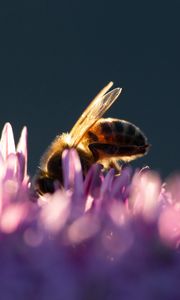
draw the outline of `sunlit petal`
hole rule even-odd
[[[99,228],[99,224],[98,219],[94,216],[90,214],[87,214],[82,217],[79,218],[70,225],[67,230],[67,237],[70,243],[79,243],[87,239],[93,237],[91,236],[95,235]]]
[[[51,201],[42,206],[42,209],[40,217],[43,224],[48,231],[56,232],[61,230],[67,220],[68,217],[70,212],[70,200],[66,195],[66,194],[59,191],[58,191],[54,193],[55,194],[51,197]]]
[[[14,137],[11,125],[9,124],[11,123],[6,123],[3,129],[1,137],[0,145],[1,153],[4,159],[5,161],[10,153],[15,153],[15,148]]]
[[[8,234],[14,232],[25,217],[27,213],[27,207],[24,205],[23,205],[12,204],[5,208],[1,217],[0,224],[1,231]]]
[[[133,207],[133,211],[135,214],[139,213],[143,215],[143,217],[149,220],[156,218],[156,216],[158,205],[158,198],[160,193],[161,187],[161,182],[158,175],[152,172],[147,172],[149,173],[138,174],[135,176],[133,180],[131,193],[130,202]]]
[[[25,177],[27,174],[27,143],[27,129],[28,128],[24,127],[21,134],[17,147],[17,152],[19,160],[20,168],[22,175],[20,176]]]

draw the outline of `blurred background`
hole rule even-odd
[[[127,1],[118,0],[114,1],[54,0],[31,0],[27,1],[1,0],[0,6],[0,129],[7,120],[12,124],[17,142],[23,124],[28,126],[29,174],[34,173],[43,152],[55,136],[59,133],[69,131],[83,110],[99,90],[111,80],[118,86],[123,87],[123,92],[119,99],[105,115],[129,120],[140,127],[146,134],[152,146],[147,156],[135,162],[133,166],[141,166],[148,165],[159,172],[164,177],[180,168],[180,140],[179,136],[180,126],[179,114],[180,110],[180,17],[180,0],[166,1]]]

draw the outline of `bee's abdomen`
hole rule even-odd
[[[133,124],[129,122],[122,120],[109,118],[105,119],[102,118],[95,123],[86,134],[84,137],[84,142],[88,145],[90,150],[93,154],[96,161],[106,158],[116,157],[123,160],[123,159],[130,160],[134,159],[147,153],[149,147],[148,146],[147,138],[141,130]]]
[[[86,134],[84,138],[88,144],[97,143],[102,143],[115,144],[117,143],[121,145],[131,145],[142,146],[146,144],[147,144],[147,139],[141,130],[133,124],[129,122],[122,120],[109,118],[105,119],[102,118],[94,124]]]

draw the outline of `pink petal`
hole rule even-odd
[[[124,170],[123,168],[121,175],[115,177],[112,187],[112,197],[116,199],[123,200],[128,196],[127,194],[128,190],[127,190],[131,180],[131,175],[132,171],[131,168],[125,168]]]
[[[107,197],[107,196],[109,197],[111,195],[112,191],[112,183],[114,178],[115,172],[115,170],[114,169],[110,169],[106,175],[104,180],[101,186],[101,197]]]
[[[102,183],[102,179],[100,175],[101,175],[102,165],[98,164],[94,164],[90,169],[87,174],[85,178],[84,185],[84,191],[86,196],[91,195],[94,199],[94,197],[98,197],[100,193],[100,188]]]
[[[11,126],[10,123],[6,123],[3,129],[1,137],[0,146],[2,155],[4,160],[6,160],[8,155],[11,153],[15,153],[15,147],[13,131]]]
[[[27,212],[27,207],[26,205],[12,204],[5,209],[2,216],[1,217],[1,230],[6,233],[11,233],[15,231],[20,223],[25,219]]]
[[[27,129],[28,128],[24,127],[21,133],[21,134],[17,147],[17,153],[20,153],[20,155],[18,155],[19,165],[20,167],[21,177],[23,176],[24,178],[27,174],[27,162],[28,158],[27,149]]]
[[[2,155],[0,151],[0,179],[4,177],[5,173],[5,163]]]
[[[64,187],[66,190],[70,189],[72,185],[73,177],[73,172],[72,165],[70,159],[70,151],[66,150],[64,150],[62,156],[62,163],[63,173]]]
[[[115,172],[114,169],[110,169],[106,175],[101,185],[100,190],[99,197],[96,197],[94,200],[94,205],[93,209],[97,210],[95,211],[97,212],[101,212],[99,211],[103,210],[102,205],[105,206],[109,204],[110,205],[111,205],[112,197],[112,184],[114,177]]]
[[[161,190],[161,182],[159,176],[154,172],[149,172],[151,171],[140,174],[136,174],[133,179],[132,186],[131,196],[129,200],[129,201],[132,206],[133,212],[136,214],[142,214],[142,215],[144,219],[152,221],[152,220],[156,219],[157,215],[158,205],[158,201]]]
[[[3,183],[1,179],[0,182],[0,218],[1,216],[3,205]]]
[[[17,158],[15,153],[12,153],[8,155],[6,161],[6,171],[4,179],[7,180],[15,178],[15,176],[17,168]]]
[[[179,246],[180,242],[180,210],[173,207],[168,207],[170,208],[167,208],[161,213],[158,224],[159,233],[162,239],[169,245]]]
[[[81,199],[83,197],[84,193],[83,182],[83,178],[81,165],[79,157],[77,153],[73,148],[71,151],[71,154],[72,160],[74,167],[74,198],[77,200]]]
[[[71,204],[70,199],[65,192],[58,190],[51,196],[50,201],[45,204],[42,208],[40,219],[43,225],[47,230],[55,233],[60,231],[62,227],[63,227],[69,216],[70,210],[70,206]]]
[[[68,227],[67,234],[67,242],[75,244],[81,243],[83,241],[90,238],[95,235],[98,231],[100,226],[99,221],[93,214],[86,214],[77,219]]]
[[[17,180],[20,182],[22,182],[24,180],[25,176],[26,174],[27,176],[25,169],[27,169],[27,163],[25,167],[25,158],[23,154],[18,152],[17,151],[16,157],[17,155],[17,171],[16,169],[17,173],[16,171]]]
[[[83,194],[83,179],[82,174],[81,165],[79,157],[77,153],[74,149],[69,149],[71,150],[65,150],[62,155],[63,174],[64,180],[64,186],[66,190],[72,189],[73,188],[75,195],[76,193],[78,197],[79,196]]]
[[[76,218],[84,212],[85,208],[85,203],[83,195],[84,195],[83,184],[83,179],[80,160],[76,150],[72,149],[63,152],[62,159],[63,170],[64,178],[64,186],[66,190],[71,191],[71,198],[73,202],[74,206],[74,209],[71,218],[72,219]]]

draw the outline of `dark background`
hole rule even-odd
[[[137,125],[146,133],[152,146],[149,155],[137,161],[134,166],[149,165],[160,172],[163,177],[180,168],[180,141],[179,134],[180,90],[179,86],[180,78],[180,66],[179,62],[180,50],[180,1],[126,1],[119,0],[115,1],[55,0],[30,0],[26,1],[0,0],[0,7],[0,123],[1,129],[6,120],[12,123],[17,141],[22,125],[28,125],[29,163],[29,172],[33,174],[42,153],[56,134],[70,129],[90,100],[108,81],[113,80],[116,86],[123,86],[123,94],[106,115],[129,120]]]

